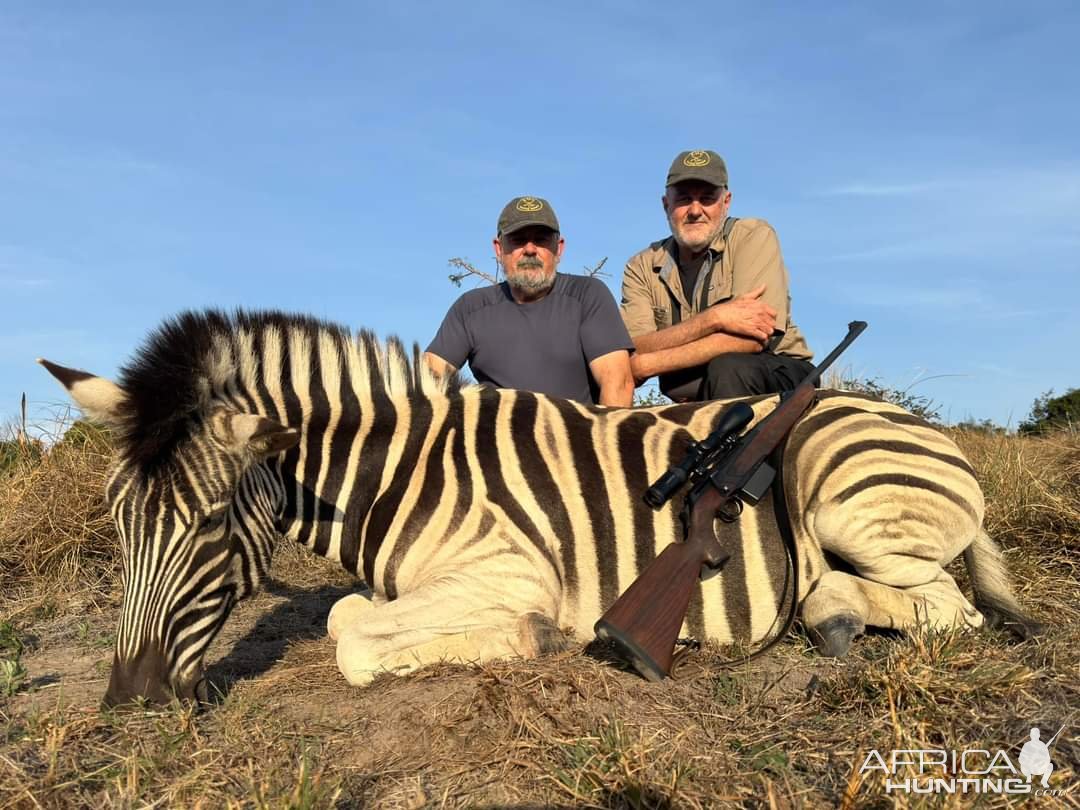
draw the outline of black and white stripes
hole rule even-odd
[[[676,504],[654,513],[641,500],[645,488],[718,421],[726,402],[609,411],[531,393],[459,386],[456,379],[437,379],[394,339],[383,346],[367,331],[354,337],[338,327],[282,313],[184,313],[161,327],[122,372],[113,409],[97,408],[120,436],[121,454],[107,494],[125,542],[125,600],[117,646],[118,668],[138,668],[153,649],[161,659],[161,674],[174,690],[196,678],[206,647],[236,600],[249,594],[265,575],[274,538],[279,532],[365,578],[375,595],[371,637],[349,624],[360,603],[330,619],[345,672],[396,661],[378,616],[420,616],[432,630],[414,649],[431,648],[441,626],[467,629],[477,648],[503,654],[530,649],[512,624],[527,613],[586,635],[597,617],[665,545],[681,536]],[[882,567],[904,565],[903,552],[939,567],[972,543],[980,528],[984,502],[970,468],[953,443],[926,423],[891,405],[839,392],[822,392],[819,403],[794,429],[787,450],[786,483],[800,547],[804,598],[827,569],[825,551],[837,555],[890,589],[919,587],[928,572],[914,569],[895,578]],[[741,553],[694,595],[685,630],[724,642],[760,640],[772,631],[782,608],[790,576],[767,498],[735,524],[717,524],[721,532],[734,532]],[[814,610],[826,617],[862,605],[835,576]],[[108,381],[72,378],[71,395],[98,403]],[[958,592],[931,596],[952,621],[970,607]],[[776,405],[773,397],[748,398],[759,420]],[[382,650],[362,659],[341,653],[346,644]],[[895,537],[884,559],[875,553],[883,537]]]

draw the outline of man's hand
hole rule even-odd
[[[766,289],[765,285],[760,285],[752,290],[727,302],[710,307],[704,311],[714,332],[722,332],[730,335],[750,338],[764,345],[771,337],[774,331],[777,311],[760,299]]]

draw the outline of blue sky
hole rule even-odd
[[[667,232],[659,201],[667,165],[682,148],[714,148],[728,160],[735,215],[763,217],[775,225],[790,270],[795,319],[821,358],[857,317],[871,326],[842,360],[850,372],[934,398],[951,421],[972,417],[1016,425],[1041,391],[1080,386],[1080,137],[1080,6],[1072,2],[880,4],[465,3],[323,4],[70,4],[29,3],[0,6],[0,422],[13,418],[25,390],[33,419],[43,420],[63,393],[33,361],[36,355],[110,376],[163,317],[184,308],[248,306],[296,310],[426,344],[458,291],[448,281],[447,258],[461,255],[490,270],[495,219],[509,197],[529,193],[552,200],[568,240],[562,270],[576,272],[606,256],[616,296],[625,259]]]

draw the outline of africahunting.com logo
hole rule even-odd
[[[1026,794],[1034,796],[1064,796],[1071,789],[1049,788],[1049,778],[1054,769],[1051,751],[1065,725],[1049,740],[1043,743],[1040,728],[1031,728],[1028,740],[1024,742],[1015,761],[1003,749],[993,750],[978,748],[959,750],[933,749],[897,749],[885,754],[874,748],[867,754],[859,770],[863,779],[879,771],[884,775],[886,793],[935,794]]]

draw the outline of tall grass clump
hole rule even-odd
[[[1060,431],[1035,437],[952,429],[950,433],[971,462],[983,489],[987,506],[985,524],[990,535],[1007,546],[1025,545],[1045,549],[1065,547],[1080,552],[1080,433]]]
[[[113,583],[117,567],[118,538],[105,504],[104,488],[113,449],[106,433],[83,422],[76,422],[53,444],[35,441],[10,442],[5,445],[11,451],[0,476],[0,600],[10,603],[4,612],[10,614],[11,603],[25,599],[30,594],[76,586],[101,592]]]

